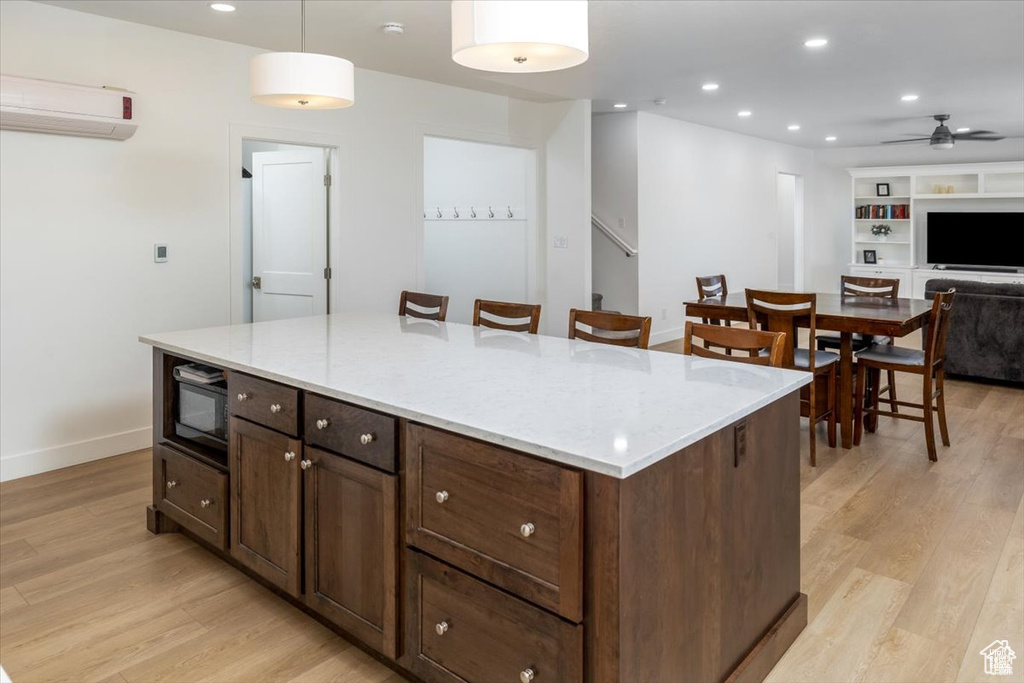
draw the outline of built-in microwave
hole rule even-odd
[[[182,439],[219,451],[226,452],[227,444],[228,408],[226,382],[221,371],[196,364],[175,367],[173,372],[176,394],[175,434]],[[217,375],[221,379],[214,379]]]

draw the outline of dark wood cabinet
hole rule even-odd
[[[230,413],[269,427],[289,435],[298,436],[301,423],[299,392],[297,388],[284,385],[235,372],[231,372],[228,381],[228,400]]]
[[[365,643],[392,658],[396,657],[398,564],[397,551],[397,477],[308,446],[305,451],[304,492],[305,522],[305,601],[310,607]]]
[[[301,518],[301,476],[302,442],[237,417],[231,417],[229,438],[230,450],[229,462],[231,482],[231,554],[239,562],[295,597],[301,596],[301,557],[300,552]]]
[[[392,473],[397,469],[397,421],[394,417],[310,393],[304,393],[305,432],[306,443],[326,449]]]
[[[228,475],[164,445],[155,444],[153,448],[154,458],[154,502],[157,510],[204,540],[221,549],[228,548],[227,518],[228,496]]]

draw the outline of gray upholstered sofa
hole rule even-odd
[[[946,370],[949,375],[996,380],[1024,384],[1024,284],[990,283],[952,279],[933,279],[926,282],[926,298],[931,299],[936,291],[945,291],[952,287],[956,289],[946,346]]]

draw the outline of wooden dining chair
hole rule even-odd
[[[786,333],[789,341],[784,348],[783,367],[814,373],[814,380],[801,390],[801,416],[809,418],[809,453],[811,467],[816,466],[816,427],[819,422],[827,421],[828,446],[834,448],[836,444],[836,390],[839,355],[828,351],[817,351],[812,343],[806,350],[797,346],[798,332],[801,327],[808,327],[811,341],[816,337],[816,295],[812,293],[800,293],[757,290],[745,289],[749,324],[751,328]]]
[[[847,297],[876,297],[898,299],[900,279],[872,278],[844,275],[841,278],[841,297],[844,301]],[[852,336],[852,349],[854,353],[866,349],[874,343],[890,345],[894,343],[893,337],[866,335],[855,333]],[[887,385],[880,388],[879,395],[886,395],[892,412],[898,412],[898,405],[896,393],[896,379],[894,371],[887,371]],[[841,345],[840,333],[823,332],[816,335],[817,350],[838,350]],[[859,391],[855,385],[854,392]]]
[[[702,324],[686,321],[684,331],[684,339],[683,354],[744,363],[777,367],[782,367],[786,337],[786,333]],[[707,346],[694,345],[694,340],[707,342]],[[719,348],[723,349],[727,352],[715,351]]]
[[[955,289],[951,288],[945,292],[937,292],[934,297],[923,350],[876,343],[857,354],[857,383],[859,394],[855,409],[854,444],[859,446],[862,436],[864,414],[924,422],[927,452],[930,461],[937,461],[933,413],[937,413],[941,438],[944,446],[950,445],[944,402],[945,346]],[[893,370],[916,374],[922,378],[922,402],[896,401],[898,405],[923,411],[918,415],[880,410],[880,403],[878,381],[867,380],[866,374]]]
[[[648,349],[652,317],[646,317],[581,310],[582,309],[570,309],[568,338],[585,340],[599,343]],[[582,330],[579,325],[590,327],[590,331]]]
[[[541,304],[527,304],[475,299],[472,325],[504,330],[526,332],[533,334],[538,334],[541,311]],[[503,322],[495,318],[500,318],[509,322]]]
[[[697,276],[696,281],[698,296],[698,300],[702,300],[712,297],[721,297],[724,299],[728,293],[728,289],[726,277],[723,273],[717,275]],[[731,321],[727,320],[702,318],[702,323],[709,324],[731,326]]]
[[[445,322],[449,299],[449,296],[407,291],[402,291],[400,298],[399,315]]]

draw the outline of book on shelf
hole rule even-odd
[[[877,204],[873,205],[861,205],[855,206],[855,219],[877,219],[900,220],[906,220],[910,218],[910,208],[909,204]]]

